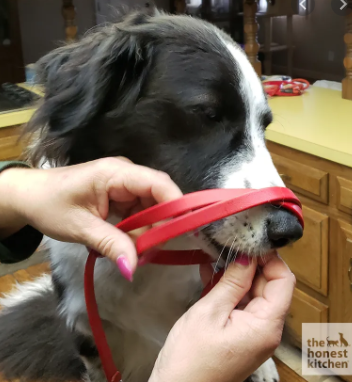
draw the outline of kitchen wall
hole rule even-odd
[[[159,8],[167,11],[169,10],[170,0],[95,0],[96,6],[96,17],[97,23],[104,23],[102,22],[113,20],[115,15],[114,12],[114,8],[118,10],[121,5],[130,7],[131,8],[145,8],[146,4],[150,5],[155,4]]]
[[[19,6],[19,14],[21,29],[22,47],[25,65],[36,61],[43,55],[57,46],[64,38],[64,21],[61,12],[62,0],[18,0]],[[77,12],[77,22],[79,35],[83,34],[89,29],[96,24],[96,15],[95,0],[74,0]],[[166,10],[169,10],[169,0],[156,0],[155,3],[160,7]],[[105,0],[105,2],[131,4],[132,0]],[[133,2],[145,3],[149,0],[134,0]]]
[[[340,81],[344,76],[343,60],[345,52],[345,46],[343,42],[343,36],[345,27],[344,18],[334,13],[331,8],[331,2],[326,0],[315,0],[315,9],[307,16],[294,16],[294,35],[293,39],[295,48],[293,61],[294,73],[295,76],[326,79],[334,81]],[[273,41],[280,43],[285,43],[285,35],[286,21],[284,17],[275,19],[273,23]],[[273,53],[273,70],[277,73],[283,74],[286,69],[286,56],[285,52]]]
[[[342,62],[344,56],[345,48],[343,41],[344,25],[344,19],[333,12],[330,7],[330,1],[316,1],[314,11],[309,16],[294,16],[294,42],[295,48],[293,65],[295,76],[314,78],[320,78],[339,81],[345,76]],[[57,46],[64,38],[64,27],[61,12],[62,0],[18,0],[20,17],[23,53],[25,64],[35,62],[44,54]],[[74,0],[77,12],[78,33],[82,34],[96,24],[96,20],[110,10],[106,8],[96,15],[96,7],[95,2],[101,0]],[[273,24],[273,41],[280,43],[285,43],[285,18],[275,18]],[[273,71],[282,74],[286,72],[286,52],[273,53]],[[149,0],[103,0],[102,4],[109,3],[113,6],[122,2],[126,4],[137,3],[143,5]],[[155,0],[156,5],[165,10],[169,9],[169,0]]]
[[[62,0],[18,0],[19,6],[19,13],[21,30],[23,55],[25,64],[32,63],[36,61],[43,55],[57,46],[64,38],[64,21],[61,12]],[[94,0],[74,0],[77,10],[77,21],[79,33],[82,34],[88,29],[95,25],[95,11]]]

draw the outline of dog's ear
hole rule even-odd
[[[114,109],[114,114],[129,108],[137,101],[152,60],[153,47],[151,43],[147,41],[140,24],[146,23],[151,16],[145,13],[135,13],[120,23],[109,25],[91,32],[80,41],[57,49],[48,54],[39,61],[37,65],[38,82],[43,84],[45,91],[45,96],[43,102],[28,125],[26,132],[40,131],[40,145],[48,150],[59,138],[72,136],[77,129],[81,129],[94,122],[96,118]],[[44,151],[41,155],[52,157],[58,154],[49,155]]]

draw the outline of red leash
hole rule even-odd
[[[215,260],[201,250],[159,250],[154,247],[176,237],[216,221],[256,206],[270,203],[276,206],[285,208],[293,213],[298,219],[303,228],[304,225],[301,204],[293,192],[286,188],[274,187],[259,190],[249,189],[221,189],[207,190],[188,194],[177,200],[156,205],[124,220],[115,226],[126,233],[167,219],[171,219],[147,231],[137,239],[136,247],[139,258],[139,265],[143,265],[148,263],[164,265],[182,265],[211,264]],[[108,382],[118,382],[122,380],[121,374],[115,366],[99,314],[94,291],[94,268],[97,258],[102,257],[93,250],[89,253],[85,269],[84,281],[85,297],[88,316],[93,335],[100,357],[105,374]],[[213,279],[203,290],[202,296],[208,293],[211,289],[220,279],[224,271],[218,271]]]
[[[265,91],[269,96],[298,96],[304,93],[304,91],[311,85],[308,81],[304,79],[294,79],[290,81],[265,81],[262,83]]]

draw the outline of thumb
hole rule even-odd
[[[227,321],[229,315],[250,289],[256,270],[256,265],[257,263],[255,258],[248,259],[247,257],[240,257],[238,261],[230,264],[225,273],[218,283],[202,300],[204,303],[212,306],[213,311],[224,315],[224,319]]]
[[[114,262],[118,267],[121,273],[127,280],[132,281],[133,275],[137,266],[138,259],[135,246],[132,240],[128,235],[111,224],[97,217],[92,216],[93,221],[91,222],[89,232],[83,239],[85,245],[95,250],[100,254]]]

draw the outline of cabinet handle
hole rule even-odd
[[[290,182],[291,178],[291,177],[285,174],[279,174],[283,181],[286,182]]]
[[[350,283],[350,288],[352,292],[352,258],[350,258],[350,262],[348,272],[348,276]]]

